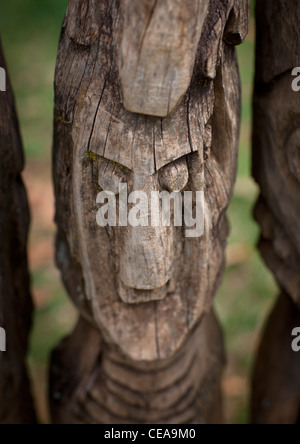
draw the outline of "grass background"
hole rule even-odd
[[[47,369],[50,352],[63,336],[71,330],[76,320],[76,312],[68,300],[53,262],[54,251],[53,242],[55,230],[53,219],[54,204],[51,181],[51,153],[54,69],[60,29],[68,0],[2,0],[0,19],[0,29],[4,48],[15,93],[26,157],[26,166],[24,178],[28,191],[32,215],[32,221],[29,245],[29,256],[32,273],[33,295],[36,307],[30,345],[29,363],[39,415],[42,422],[49,422],[47,408]],[[226,420],[229,423],[242,424],[248,421],[249,383],[253,359],[264,321],[277,293],[276,285],[270,273],[262,262],[255,247],[260,232],[252,217],[252,209],[259,191],[251,178],[251,97],[254,69],[254,49],[255,31],[252,1],[252,15],[249,34],[245,43],[238,48],[243,94],[242,121],[238,176],[234,196],[228,212],[231,224],[231,232],[227,254],[227,270],[215,304],[224,332],[228,354],[228,363],[223,382]]]

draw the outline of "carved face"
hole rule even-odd
[[[130,114],[121,107],[116,119],[122,121],[111,126],[106,142],[105,157],[99,155],[100,140],[91,141],[93,151],[81,152],[77,159],[74,193],[74,204],[76,227],[78,235],[80,262],[86,264],[83,270],[86,294],[91,295],[91,306],[93,322],[104,330],[107,339],[121,346],[122,350],[133,358],[144,360],[170,356],[182,344],[187,334],[200,319],[205,309],[209,309],[214,284],[223,260],[223,253],[220,248],[218,256],[211,239],[211,214],[207,212],[206,230],[202,237],[188,239],[185,234],[186,227],[143,226],[111,227],[101,228],[97,225],[96,217],[99,206],[95,203],[100,188],[118,194],[119,183],[127,183],[128,193],[141,190],[148,196],[154,191],[203,191],[204,179],[203,147],[200,152],[192,153],[185,119],[178,113],[164,121]],[[134,140],[127,125],[127,118],[135,120],[136,134]],[[115,146],[115,140],[122,140],[122,152],[117,151],[118,158],[110,154]],[[144,134],[147,123],[152,131],[147,132],[151,135],[148,152]],[[121,155],[129,150],[133,150],[128,158],[132,159],[133,167]],[[162,161],[164,153],[175,157],[173,161]],[[163,150],[164,139],[173,150]],[[201,147],[203,143],[200,139],[194,144]],[[98,128],[97,133],[102,135],[102,129]],[[186,112],[186,107],[182,107],[181,113]],[[210,133],[209,124],[205,130]]]
[[[266,242],[260,246],[268,264],[274,272],[281,286],[294,298],[295,302],[299,303],[299,276],[298,267],[300,251],[300,238],[298,216],[300,209],[300,201],[298,197],[300,192],[300,113],[299,94],[293,91],[291,85],[293,79],[290,71],[282,75],[272,83],[272,88],[266,88],[265,93],[259,95],[259,100],[255,101],[256,116],[254,140],[255,156],[255,166],[254,171],[257,179],[262,189],[265,208],[257,212],[257,216],[262,227],[262,233],[271,251],[266,255]]]
[[[105,19],[99,30],[99,38],[86,54],[79,56],[70,44],[67,49],[74,52],[73,66],[79,65],[84,73],[73,93],[77,94],[72,125],[65,138],[71,146],[72,155],[68,172],[59,173],[64,156],[60,145],[55,161],[60,184],[56,189],[58,208],[64,205],[62,196],[67,193],[69,202],[63,216],[58,210],[57,220],[60,231],[58,239],[58,262],[71,295],[83,315],[101,330],[106,340],[120,347],[123,353],[135,360],[151,360],[168,358],[178,350],[206,311],[210,310],[212,299],[218,286],[224,258],[224,250],[227,227],[224,214],[231,195],[235,176],[239,121],[239,80],[234,50],[228,45],[223,51],[223,30],[230,12],[228,6],[215,5],[204,20],[202,16],[192,21],[198,42],[205,22],[205,33],[200,43],[196,66],[193,74],[197,45],[189,52],[188,81],[184,78],[184,91],[178,88],[169,100],[172,89],[186,67],[186,58],[169,61],[169,97],[163,87],[158,101],[159,88],[156,83],[146,82],[149,101],[142,114],[133,114],[132,110],[142,112],[142,90],[140,78],[144,68],[153,81],[156,69],[147,65],[148,54],[159,54],[151,63],[158,63],[162,56],[148,34],[136,38],[143,43],[140,66],[135,57],[135,44],[131,49],[135,75],[133,81],[137,82],[136,95],[124,81],[130,74],[130,67],[124,59],[124,42],[129,36],[117,27],[123,22],[113,16]],[[203,191],[205,195],[205,233],[199,238],[186,238],[186,227],[121,226],[100,228],[97,224],[96,217],[99,206],[96,202],[100,187],[117,195],[119,183],[127,183],[128,192],[143,191],[148,196],[154,191]],[[152,16],[161,23],[151,23],[149,34],[169,16],[170,8]],[[66,96],[58,70],[56,90],[57,101]],[[217,16],[221,28],[217,39],[214,27]],[[207,1],[200,2],[199,15],[206,11]],[[175,4],[180,13],[187,12],[181,1]],[[175,14],[174,20],[185,23],[184,14]],[[182,40],[186,45],[191,31],[185,32],[180,28],[184,35]],[[67,18],[65,46],[71,33]],[[174,75],[178,68],[180,74],[173,85]],[[133,2],[144,7],[152,2]],[[120,77],[126,104],[122,101]],[[162,71],[157,67],[157,78],[161,78]],[[114,42],[122,42],[115,51]],[[103,7],[103,15],[111,13]],[[196,2],[191,2],[192,11]],[[145,18],[145,9],[140,16]],[[176,35],[175,44],[180,38]],[[171,113],[168,117],[159,117]]]
[[[283,225],[287,227],[293,242],[296,246],[300,254],[300,234],[297,228],[298,224],[298,216],[300,209],[296,207],[300,202],[294,197],[299,195],[300,191],[300,114],[299,95],[293,91],[291,87],[292,79],[291,74],[287,73],[273,85],[272,90],[265,94],[263,102],[264,110],[260,104],[261,125],[264,125],[264,135],[258,141],[262,150],[264,170],[264,178],[262,179],[266,185],[266,189],[267,197],[275,213],[279,215],[280,221]]]

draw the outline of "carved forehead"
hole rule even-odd
[[[63,82],[56,86],[56,96],[64,98],[67,105],[73,102],[72,94],[79,93],[72,119],[77,122],[72,129],[72,137],[77,151],[83,154],[89,151],[123,165],[131,170],[151,175],[157,170],[177,159],[192,152],[197,151],[202,155],[207,125],[213,112],[214,102],[214,87],[212,79],[216,76],[216,68],[221,57],[220,50],[220,42],[231,10],[239,9],[248,0],[229,0],[223,1],[213,0],[205,24],[205,30],[200,42],[195,69],[191,85],[180,103],[172,114],[165,118],[136,114],[126,111],[120,91],[120,73],[113,58],[115,44],[123,33],[118,28],[120,21],[114,16],[111,21],[103,20],[103,34],[91,46],[91,54],[83,57],[81,52],[74,52],[72,66],[78,66],[84,74],[77,86],[73,86],[71,93]],[[236,35],[243,34],[238,25],[240,20],[236,19],[231,23],[230,32]],[[99,29],[100,19],[95,12],[92,16],[95,23],[95,28]],[[91,59],[94,64],[93,69],[86,69],[86,63]],[[72,33],[67,24],[67,34],[72,41]],[[62,115],[67,115],[70,109],[61,111]],[[113,34],[117,34],[116,39],[112,39]],[[68,23],[72,18],[71,10]],[[232,17],[239,17],[236,12]]]
[[[202,137],[196,140],[192,149],[188,128],[187,119],[179,116],[182,112],[186,113],[186,110],[181,108],[172,116],[166,119],[145,116],[129,113],[120,107],[117,113],[110,113],[107,111],[104,103],[98,110],[94,131],[89,146],[89,151],[97,154],[109,160],[116,162],[133,171],[150,175],[159,170],[164,166],[194,151],[198,151],[202,146]],[[187,125],[182,125],[183,121]]]
[[[203,147],[209,125],[208,124],[213,112],[214,96],[214,87],[213,82],[209,82],[204,86],[196,85],[192,87],[191,94],[186,94],[183,100],[172,115],[166,118],[153,117],[136,114],[126,111],[113,85],[104,81],[99,84],[97,80],[98,91],[102,91],[101,95],[88,92],[80,108],[80,123],[74,129],[73,135],[78,151],[84,154],[87,150],[124,166],[133,171],[152,176],[153,173],[169,163],[193,152],[199,152],[200,158],[203,159]],[[91,81],[90,87],[94,92],[95,88]]]

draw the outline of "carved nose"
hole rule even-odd
[[[174,249],[173,231],[172,227],[127,227],[124,239],[123,249],[120,260],[120,277],[123,284],[128,288],[139,290],[153,290],[158,289],[166,285],[172,276]]]

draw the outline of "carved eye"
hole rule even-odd
[[[298,129],[294,132],[293,132],[287,143],[288,163],[290,171],[299,182],[300,182],[300,129]]]
[[[186,160],[186,156],[179,159],[162,168],[159,172],[159,181],[162,189],[166,190],[170,192],[179,192],[183,190],[187,184],[189,179],[189,173]]]
[[[119,193],[119,187],[121,183],[127,183],[129,170],[122,166],[115,163],[104,158],[101,158],[99,165],[99,175],[98,182],[100,186],[104,191],[108,191],[112,192],[116,195],[120,194]]]

